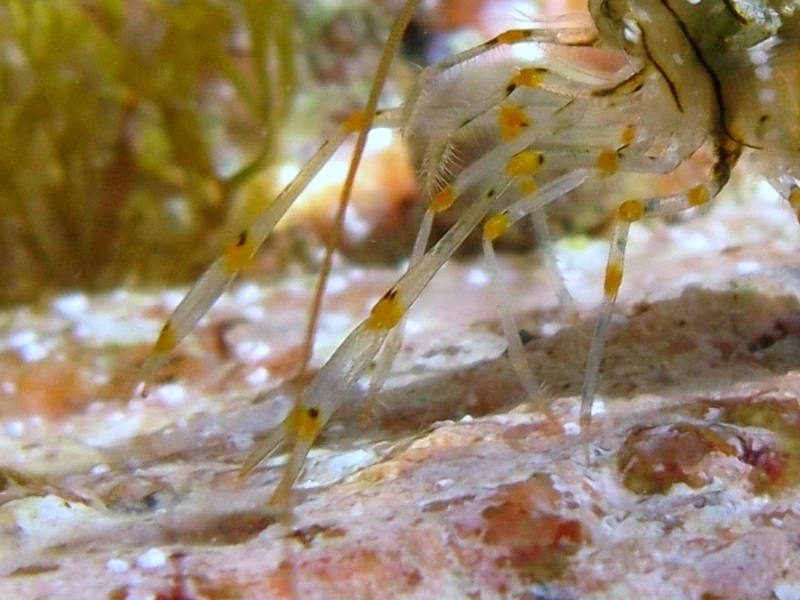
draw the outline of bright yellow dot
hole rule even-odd
[[[596,167],[606,175],[611,175],[617,172],[619,165],[619,156],[613,149],[602,149],[598,155],[596,163]]]
[[[247,230],[245,230],[234,240],[227,246],[225,253],[225,267],[228,274],[235,274],[249,261],[255,251],[255,247]]]
[[[639,220],[644,216],[645,208],[642,202],[635,200],[629,200],[622,203],[619,207],[617,213],[618,218],[623,221],[631,222]]]
[[[401,303],[397,290],[392,289],[385,294],[373,307],[367,320],[366,324],[369,329],[378,330],[388,330],[394,327],[400,321],[404,314],[405,310]]]
[[[447,186],[438,192],[437,192],[432,199],[430,205],[430,210],[435,213],[439,213],[449,209],[455,200],[455,193],[452,186]]]
[[[296,437],[300,441],[308,444],[312,444],[316,438],[321,428],[322,424],[321,414],[319,408],[315,407],[308,408],[300,404],[295,404],[283,424],[284,431],[287,439]]]
[[[695,207],[706,204],[709,200],[709,194],[707,188],[703,185],[698,185],[689,190],[687,196],[688,202],[690,206]]]
[[[532,150],[525,150],[513,156],[508,163],[506,169],[509,174],[516,177],[520,176],[533,175],[538,171],[543,162],[543,158],[541,154]]]
[[[493,241],[503,234],[507,230],[510,225],[510,221],[507,215],[502,213],[491,216],[485,223],[483,229],[483,237],[489,241]]]
[[[526,128],[530,126],[530,122],[527,115],[522,108],[513,104],[505,104],[500,107],[499,120],[499,124],[501,131],[501,135],[505,141],[512,139],[521,133]]]
[[[525,68],[527,69],[522,69],[517,73],[512,81],[513,84],[518,87],[522,87],[535,88],[540,86],[544,75],[545,71],[541,69],[531,68]]]
[[[604,282],[604,292],[606,297],[615,298],[621,284],[622,278],[622,265],[614,263],[607,265]]]
[[[300,441],[309,444],[313,443],[317,436],[321,428],[321,422],[319,409],[313,407],[308,409],[302,408],[301,409],[297,424],[297,436]]]

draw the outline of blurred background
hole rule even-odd
[[[66,289],[99,290],[117,286],[149,286],[191,282],[218,253],[226,240],[270,201],[338,122],[364,103],[384,39],[403,0],[0,0],[0,257],[0,305],[23,303]],[[554,6],[484,0],[427,2],[410,29],[385,94],[385,105],[397,105],[420,66],[477,43],[533,14],[576,9],[559,2]],[[358,260],[390,262],[402,259],[415,232],[416,196],[413,170],[396,135],[373,146],[354,201],[371,240],[379,237],[385,244],[363,246],[351,236],[344,249]],[[288,219],[253,269],[280,271],[291,265],[312,270],[318,254],[318,239],[327,226],[348,156],[344,151],[308,194],[318,199]]]

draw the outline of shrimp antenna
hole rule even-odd
[[[355,178],[377,110],[377,106],[388,75],[391,64],[402,42],[402,38],[421,0],[408,0],[397,17],[383,50],[366,105],[361,114],[358,132],[348,170],[340,195],[338,208],[332,228],[327,240],[324,256],[314,293],[300,357],[300,366],[296,377],[302,379],[307,374],[309,362],[312,358],[317,326],[328,279],[331,271],[334,252],[337,248],[346,213],[351,197]]]

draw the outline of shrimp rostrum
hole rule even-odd
[[[374,363],[373,388],[381,386],[396,354],[406,311],[473,229],[481,228],[484,250],[494,275],[499,275],[492,244],[510,226],[527,215],[541,221],[545,205],[577,188],[598,180],[640,173],[669,173],[702,150],[713,158],[699,183],[671,195],[648,194],[622,202],[616,211],[604,281],[603,301],[590,348],[581,399],[581,429],[586,437],[605,339],[622,277],[626,241],[631,223],[651,217],[668,216],[708,204],[723,188],[743,151],[751,152],[754,166],[797,211],[800,205],[800,1],[790,0],[590,0],[591,22],[575,18],[505,32],[481,45],[423,70],[403,107],[376,112],[374,126],[397,128],[422,150],[420,181],[429,204],[407,269],[322,367],[280,426],[259,445],[241,468],[245,474],[284,442],[291,451],[273,501],[284,504],[308,452],[322,428]],[[164,327],[143,373],[149,381],[170,352],[209,308],[338,146],[363,124],[363,113],[345,122],[335,138],[327,141],[268,209],[240,235],[198,281]],[[529,394],[537,393],[508,307],[502,309],[511,362]],[[463,212],[440,240],[426,250],[433,217],[456,206]],[[459,144],[481,141],[482,154],[467,165],[459,164]]]

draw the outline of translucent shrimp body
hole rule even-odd
[[[498,290],[502,286],[492,244],[512,223],[530,215],[542,222],[543,207],[580,185],[636,173],[669,173],[703,147],[714,159],[701,182],[673,195],[629,198],[616,211],[604,286],[604,296],[587,363],[581,406],[581,429],[587,433],[605,338],[623,275],[623,261],[630,223],[653,216],[667,216],[708,204],[725,185],[742,151],[749,148],[762,175],[796,208],[800,209],[800,19],[797,1],[765,2],[734,0],[590,0],[591,25],[576,19],[538,28],[508,31],[477,47],[423,70],[403,107],[379,113],[378,125],[398,128],[422,150],[420,179],[429,202],[407,272],[374,305],[369,316],[351,333],[322,368],[279,428],[261,443],[241,468],[245,474],[284,442],[290,446],[290,456],[273,500],[283,506],[314,440],[374,361],[390,367],[409,307],[472,230],[482,226],[483,245]],[[243,233],[192,290],[165,327],[144,375],[149,379],[167,354],[201,317],[340,142],[358,128],[354,119],[344,125],[338,138],[325,144],[304,170],[254,226]],[[525,359],[510,309],[499,294],[511,361],[529,395],[537,387]],[[453,227],[429,250],[425,250],[433,216],[465,204]],[[459,145],[479,139],[484,153],[468,165],[458,164]],[[379,387],[389,367],[373,377],[373,386]]]

